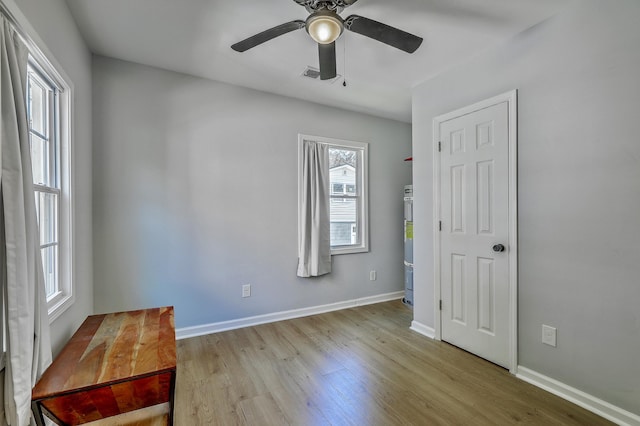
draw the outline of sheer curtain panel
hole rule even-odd
[[[302,144],[302,165],[300,182],[301,188],[300,192],[301,202],[299,225],[299,253],[297,273],[298,277],[310,277],[323,275],[331,272],[330,228],[329,211],[329,148],[327,144],[304,140]]]
[[[6,18],[0,15],[0,106],[1,112],[0,139],[0,159],[1,163],[0,186],[0,268],[5,315],[6,351],[4,378],[4,406],[6,422],[12,426],[25,426],[30,424],[31,390],[37,380],[51,362],[51,352],[48,316],[46,306],[43,270],[41,258],[33,188],[26,108],[27,48]]]

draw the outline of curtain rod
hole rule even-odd
[[[37,45],[33,40],[21,26],[18,21],[9,9],[2,0],[0,0],[0,13],[9,23],[18,36],[22,38],[25,43],[30,48],[34,48],[39,51]]]
[[[0,13],[7,21],[16,34],[26,46],[29,51],[30,56],[34,57],[37,63],[46,64],[51,68],[49,75],[56,83],[62,92],[65,88],[69,88],[68,77],[60,74],[61,66],[53,64],[49,58],[29,34],[21,24],[4,1],[0,0]],[[30,24],[26,17],[22,16],[26,25],[29,26]],[[34,33],[37,39],[37,33],[31,28]],[[20,11],[16,4],[18,12]],[[43,42],[44,49],[46,47]]]

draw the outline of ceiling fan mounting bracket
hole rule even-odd
[[[308,12],[311,13],[325,9],[334,12],[338,14],[342,12],[345,8],[355,3],[358,0],[293,0],[298,4],[305,7]]]

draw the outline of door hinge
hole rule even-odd
[[[439,309],[441,312],[442,308],[442,300],[439,300]]]
[[[438,152],[441,152],[441,143],[439,140],[438,145]]]
[[[442,221],[439,221],[439,231],[442,231]]]

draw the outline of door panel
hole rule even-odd
[[[477,284],[478,290],[478,328],[479,330],[493,335],[495,326],[494,321],[494,308],[493,304],[495,299],[494,264],[494,259],[478,258],[477,262],[478,268],[478,280]]]
[[[466,325],[466,299],[465,295],[467,288],[465,277],[466,268],[464,255],[452,254],[451,257],[451,290],[452,320],[457,322],[462,325]]]
[[[451,167],[451,232],[454,233],[465,234],[465,202],[466,198],[465,193],[465,170],[464,166],[459,165]]]
[[[509,367],[509,273],[508,250],[509,233],[508,212],[509,135],[507,101],[439,123],[442,147],[440,158],[440,203],[442,226],[440,241],[442,311],[441,316],[441,333],[442,339],[502,366]],[[503,252],[494,252],[492,248],[495,244],[503,244],[507,249]]]
[[[494,208],[492,196],[494,191],[493,184],[493,160],[478,163],[477,172],[477,228],[479,234],[489,235],[493,235],[493,208]]]

